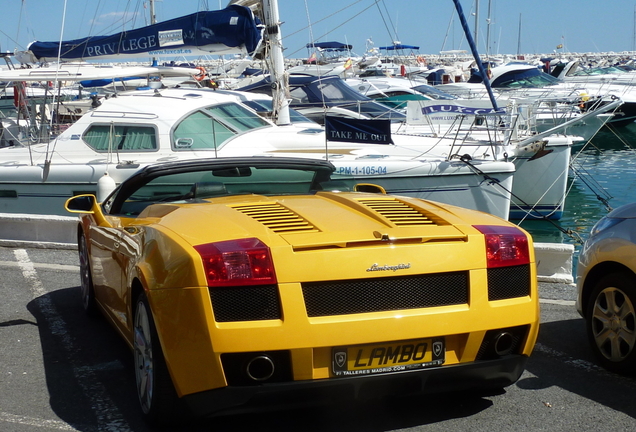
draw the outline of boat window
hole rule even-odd
[[[237,131],[242,132],[266,126],[269,126],[269,123],[256,114],[250,111],[238,104],[225,104],[207,107],[206,111],[212,114],[217,119],[228,125]]]
[[[236,134],[271,125],[255,113],[237,104],[225,104],[207,107],[202,111],[196,111],[188,116],[178,124],[173,133],[173,147],[177,150],[197,150],[218,148],[219,145]]]
[[[456,97],[452,95],[435,88],[432,86],[423,84],[425,85],[420,85],[413,87],[413,90],[423,94],[428,97],[432,99],[439,100],[449,100],[456,99]]]
[[[151,126],[145,126],[123,125],[107,124],[109,125],[92,125],[84,134],[83,139],[87,145],[96,151],[101,152],[113,151],[124,152],[152,151],[157,149],[157,141],[155,128]]]
[[[325,96],[327,100],[334,101],[339,101],[346,100],[341,90],[335,86],[334,86],[329,83],[323,83],[316,86],[321,90],[323,95]]]
[[[335,80],[331,80],[318,82],[315,86],[327,101],[338,102],[345,102],[353,100],[367,101],[369,98],[352,89],[349,85],[340,80]]]
[[[253,100],[243,101],[243,104],[253,109],[258,113],[267,115],[273,111],[273,104],[271,99],[267,100]],[[289,111],[290,119],[292,123],[301,123],[313,122],[309,119],[295,110],[290,108]]]
[[[306,103],[310,102],[308,96],[303,87],[295,87],[290,90],[290,96],[292,100],[292,103],[297,103],[295,104],[302,103]]]
[[[558,83],[557,79],[535,68],[530,68],[532,69],[518,70],[505,73],[501,76],[492,81],[492,88],[540,88]]]
[[[173,133],[173,146],[175,150],[196,150],[213,149],[219,146],[221,143],[237,134],[224,125],[204,113],[200,111],[195,111],[178,124]]]

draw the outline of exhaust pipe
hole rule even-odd
[[[514,347],[514,338],[512,334],[508,332],[500,332],[494,339],[494,345],[495,353],[499,356],[503,356],[507,355],[511,353]]]
[[[265,355],[260,355],[255,357],[248,362],[246,369],[247,374],[252,380],[259,381],[263,381],[268,379],[272,377],[274,373],[275,369],[274,363],[270,357]]]

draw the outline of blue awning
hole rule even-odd
[[[245,53],[252,55],[261,42],[262,36],[260,22],[247,7],[232,5],[225,9],[217,11],[200,12],[137,29],[127,31],[108,36],[95,36],[61,42],[32,42],[28,48],[38,59],[52,60],[57,58],[60,50],[62,60],[69,60],[118,57],[123,56],[139,56],[144,53],[154,57],[162,56]]]
[[[407,45],[401,44],[396,44],[391,46],[381,47],[378,49],[382,50],[419,50],[420,47],[418,46]]]
[[[309,43],[305,46],[308,48],[318,48],[324,50],[329,50],[344,51],[353,49],[352,45],[349,45],[338,42],[315,42],[313,43]]]

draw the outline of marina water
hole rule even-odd
[[[552,222],[540,220],[513,221],[531,233],[535,242],[575,244],[575,260],[582,243],[588,236],[593,225],[611,209],[636,201],[636,122],[628,126],[620,128],[605,127],[581,150],[573,149],[564,215],[561,220]]]

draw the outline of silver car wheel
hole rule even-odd
[[[150,319],[145,302],[140,300],[137,304],[134,322],[134,357],[137,392],[142,409],[144,413],[150,412],[152,405],[152,401],[154,389],[154,367],[152,349],[152,336],[149,319]]]
[[[608,360],[616,363],[624,361],[634,349],[636,342],[636,311],[630,298],[620,289],[613,287],[607,287],[600,292],[594,302],[591,317],[591,327],[592,335],[600,353]]]

